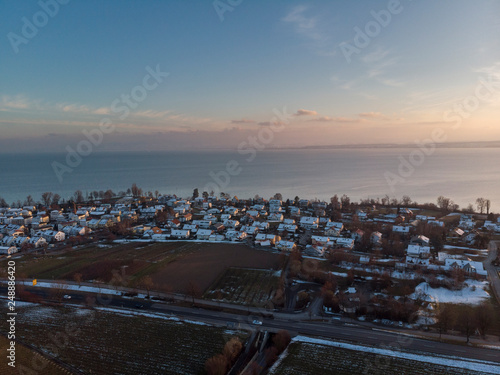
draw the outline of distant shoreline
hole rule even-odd
[[[267,151],[312,150],[358,149],[405,149],[419,147],[414,143],[396,144],[388,143],[386,144],[350,144],[328,145],[294,146],[280,146],[268,147],[261,152]],[[104,149],[95,151],[96,154],[106,154],[119,153],[124,154],[165,153],[191,153],[214,152],[221,151],[234,152],[238,150],[231,148],[198,148],[191,150],[184,148],[180,149],[150,150],[108,150]],[[441,149],[451,149],[496,148],[500,148],[500,141],[480,141],[476,142],[459,142],[439,143],[435,144],[436,148]],[[28,152],[24,151],[6,152],[0,152],[0,155],[33,154],[49,154],[58,155],[68,153],[61,149],[60,151],[34,151]]]

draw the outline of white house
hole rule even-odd
[[[319,219],[318,217],[301,217],[300,222],[299,222],[301,227],[305,229],[318,229]]]
[[[172,238],[184,239],[188,239],[190,236],[190,232],[189,230],[179,229],[172,229],[170,234]]]
[[[398,225],[393,225],[392,230],[394,231],[392,232],[407,234],[410,232],[410,226]]]
[[[276,248],[279,250],[286,251],[291,251],[295,249],[296,247],[296,246],[295,242],[291,241],[281,240],[276,244]]]
[[[284,218],[283,214],[282,214],[278,212],[274,212],[274,213],[269,214],[268,219],[269,222],[282,222]]]
[[[288,224],[280,223],[278,227],[278,231],[281,232],[286,231],[291,233],[295,233],[297,229],[297,226],[294,224]]]
[[[209,237],[212,235],[213,231],[209,229],[198,229],[196,236],[198,240],[209,240]]]
[[[266,246],[273,245],[281,239],[280,236],[274,235],[275,234],[270,234],[258,233],[255,238],[255,244],[261,245],[262,246]]]
[[[406,264],[409,265],[425,265],[425,266],[429,265],[430,247],[426,246],[413,245],[409,245],[407,249]]]

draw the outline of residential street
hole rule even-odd
[[[484,262],[484,266],[488,273],[488,277],[492,287],[493,292],[494,292],[498,302],[500,303],[500,280],[497,268],[491,262],[496,259],[497,255],[498,247],[496,242],[492,241],[488,245],[489,251],[488,258]]]

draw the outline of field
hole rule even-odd
[[[347,349],[308,343],[292,342],[288,348],[288,353],[282,361],[270,374],[277,375],[313,375],[317,374],[334,375],[366,374],[373,375],[397,374],[408,375],[457,375],[461,374],[474,375],[487,374],[482,372],[422,362],[395,357],[391,357]]]
[[[18,308],[17,334],[23,340],[38,348],[57,356],[60,360],[71,365],[87,374],[187,374],[203,374],[206,359],[222,351],[224,344],[234,333],[223,329],[200,324],[185,323],[174,317],[166,317],[160,318],[148,313],[139,316],[120,314],[113,312],[75,308],[52,307],[28,304]],[[244,342],[247,333],[238,333]],[[7,326],[3,321],[0,325],[4,331]],[[24,360],[19,357],[18,366]],[[132,311],[128,314],[142,314]]]
[[[16,345],[16,368],[21,374],[24,370],[26,374],[31,373],[22,366],[29,368],[31,364],[36,364],[38,369],[36,374],[41,375],[68,375],[67,371],[63,369],[51,361],[28,348],[18,343]],[[0,374],[9,374],[18,373],[10,366],[8,366],[6,358],[2,358],[0,365]],[[9,349],[9,340],[5,337],[0,335],[0,348],[2,355],[7,352],[8,347]]]
[[[228,268],[215,282],[205,294],[204,298],[220,301],[253,306],[264,306],[268,301],[272,300],[279,284],[279,271],[271,271],[247,269],[235,268]]]
[[[152,289],[160,290],[185,292],[189,282],[194,282],[202,291],[209,287],[220,273],[228,267],[277,268],[279,255],[267,252],[256,250],[240,244],[218,244],[187,242],[174,242],[170,243],[135,243],[121,244],[108,248],[93,245],[89,247],[68,251],[64,253],[41,255],[30,254],[16,261],[17,278],[59,279],[72,281],[75,274],[80,273],[83,280],[101,280],[108,283],[113,277],[113,272],[126,275],[127,285],[133,287],[140,283],[141,278],[147,275],[151,276],[154,285]]]

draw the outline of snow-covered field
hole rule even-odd
[[[431,288],[428,283],[422,283],[417,286],[414,294],[410,297],[415,298],[419,295],[425,295],[425,300],[433,302],[464,304],[472,304],[470,305],[479,304],[490,297],[489,293],[484,289],[488,286],[488,281],[483,281],[467,280],[463,289],[454,291],[444,288]]]
[[[400,360],[416,361],[420,363],[419,366],[423,366],[427,368],[434,366],[444,366],[456,369],[459,373],[480,372],[491,374],[500,374],[500,365],[493,362],[477,360],[468,360],[463,358],[450,356],[437,356],[396,351],[383,348],[371,347],[321,339],[312,338],[304,336],[296,336],[291,343],[301,343],[311,347],[308,349],[331,347],[352,350],[360,353],[355,356],[362,357],[364,353],[386,357],[391,357]],[[290,350],[286,350],[279,358],[268,373],[273,374],[282,373],[280,368],[290,354]],[[392,373],[390,368],[384,367],[383,370],[387,373]],[[378,364],[387,364],[386,360],[379,360]]]

